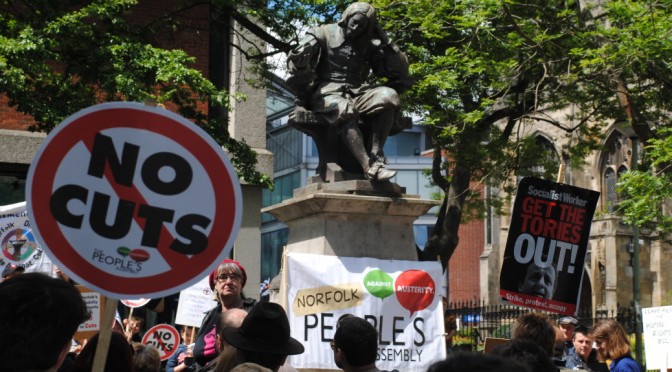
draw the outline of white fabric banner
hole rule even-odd
[[[0,265],[0,272],[9,264],[13,264],[24,267],[26,272],[43,272],[53,276],[52,260],[48,258],[37,241],[33,233],[26,206],[26,202],[21,202],[15,204],[0,206],[0,240],[1,244]]]
[[[333,339],[338,319],[346,313],[365,318],[379,331],[377,365],[382,370],[425,371],[429,365],[446,357],[441,289],[442,268],[438,262],[399,261],[290,253],[287,257],[287,310],[292,336],[303,344],[306,350],[303,354],[290,357],[290,363],[294,368],[336,369],[330,344]]]

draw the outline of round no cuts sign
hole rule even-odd
[[[159,351],[160,359],[162,361],[169,359],[177,350],[180,340],[178,332],[175,328],[167,324],[159,324],[149,329],[142,338],[142,344],[153,346]]]
[[[136,103],[106,103],[87,108],[66,119],[47,138],[38,151],[29,171],[27,185],[27,204],[37,237],[51,257],[76,280],[113,298],[155,298],[174,293],[195,283],[210,272],[230,252],[239,228],[242,214],[241,190],[236,173],[228,158],[216,142],[193,123],[167,110]]]

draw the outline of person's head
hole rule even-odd
[[[135,334],[141,331],[144,325],[144,319],[141,315],[133,314],[128,318],[123,320],[124,325],[124,329],[132,333],[133,334]]]
[[[374,326],[365,319],[349,315],[346,315],[338,321],[337,326],[331,346],[333,350],[334,360],[335,364],[342,369],[346,369],[346,367],[360,367],[375,364],[377,355],[378,339],[378,334]]]
[[[578,320],[575,318],[570,316],[566,316],[558,319],[558,324],[563,333],[565,341],[571,341],[573,338],[573,334],[578,324]]]
[[[609,358],[614,359],[622,357],[631,353],[630,345],[625,331],[621,325],[614,319],[605,319],[599,321],[592,329],[589,336],[594,340],[600,360],[604,361]]]
[[[427,370],[427,372],[488,372],[492,371],[505,372],[533,372],[526,367],[512,360],[492,355],[487,355],[468,352],[470,353],[456,353],[449,355],[447,359],[434,363]]]
[[[2,272],[2,281],[4,281],[22,274],[25,272],[25,267],[14,264],[7,264],[4,268]]]
[[[578,325],[575,329],[573,333],[573,345],[577,353],[583,360],[587,360],[592,350],[593,341],[590,337],[588,328],[584,326]]]
[[[258,302],[250,311],[239,328],[228,327],[224,329],[222,334],[227,343],[237,348],[243,353],[245,362],[255,363],[275,371],[285,362],[287,356],[304,353],[304,347],[300,342],[290,336],[289,322],[285,311],[279,304],[270,302]]]
[[[553,325],[554,330],[556,335],[554,344],[553,355],[554,360],[559,361],[563,358],[563,355],[565,351],[565,339],[563,331],[557,326]]]
[[[377,26],[376,12],[374,7],[368,3],[360,2],[356,2],[351,4],[347,7],[338,23],[338,24],[344,31],[346,38],[355,39],[365,36],[369,39],[371,39]]]
[[[133,363],[135,368],[135,372],[160,372],[161,368],[161,364],[160,355],[159,351],[154,347],[150,345],[146,345],[138,343],[134,343],[133,346],[134,352],[133,359]]]
[[[216,341],[215,345],[217,350],[220,352],[224,350],[227,346],[226,342],[224,339],[223,330],[227,328],[239,328],[242,324],[244,319],[247,315],[247,313],[244,309],[233,308],[221,313],[219,320],[216,324]]]
[[[555,372],[556,368],[553,362],[545,350],[532,340],[524,339],[513,339],[508,342],[494,348],[490,354],[500,356],[506,359],[513,360],[525,365],[530,371],[537,372]]]
[[[229,372],[235,367],[244,363],[245,363],[245,358],[242,352],[236,348],[230,345],[226,345],[220,353],[217,358],[215,372]]]
[[[196,334],[196,327],[190,326],[186,326],[186,325],[181,327],[180,334],[181,339],[183,344],[187,345],[192,343],[192,334]]]
[[[89,313],[79,291],[70,283],[39,273],[26,273],[0,283],[0,329],[2,333],[0,340],[0,349],[7,358],[0,358],[0,371],[12,371],[25,370],[46,371],[59,366],[69,351],[72,339],[80,324],[88,319]]]
[[[133,354],[132,349],[123,335],[117,332],[111,332],[107,356],[105,363],[105,368],[103,372],[130,371],[134,371]],[[99,336],[98,332],[90,338],[80,353],[76,358],[72,367],[71,372],[91,372],[93,367]]]
[[[549,318],[545,314],[533,312],[520,316],[517,320],[512,335],[512,339],[525,339],[530,340],[536,343],[544,349],[549,357],[553,356],[556,337],[556,332],[554,327]]]
[[[538,266],[532,261],[528,266],[526,270],[525,276],[519,290],[521,293],[547,299],[552,299],[555,289],[557,272],[554,266],[542,267]]]
[[[242,292],[247,280],[246,272],[243,266],[237,261],[230,259],[226,259],[209,275],[209,280],[210,288],[214,291],[215,299],[242,297],[243,296]]]

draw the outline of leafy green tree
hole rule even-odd
[[[618,186],[619,191],[624,199],[618,205],[618,212],[623,214],[624,223],[657,230],[665,236],[672,231],[672,222],[669,205],[672,188],[670,184],[670,152],[672,145],[670,115],[672,111],[672,67],[669,62],[672,58],[672,41],[669,36],[672,23],[672,12],[669,1],[657,2],[635,3],[616,1],[605,4],[605,13],[609,15],[610,23],[597,31],[601,42],[600,47],[592,51],[580,50],[586,57],[585,67],[592,70],[599,70],[611,74],[622,109],[621,118],[631,124],[643,147],[642,157],[637,168],[623,175]]]
[[[256,155],[244,142],[234,140],[228,135],[226,114],[230,99],[239,99],[229,95],[228,86],[219,81],[212,81],[195,67],[195,58],[180,49],[165,49],[160,47],[161,41],[185,27],[180,21],[179,15],[199,6],[207,9],[214,20],[230,3],[197,1],[177,2],[164,14],[138,22],[133,13],[139,1],[129,0],[110,0],[90,1],[74,0],[54,1],[2,0],[0,4],[0,92],[4,92],[17,111],[30,115],[35,121],[30,130],[49,131],[66,117],[84,108],[100,102],[121,100],[159,103],[175,110],[206,130],[233,155],[232,160],[242,178],[251,184],[271,185],[269,178],[255,171]],[[209,116],[203,109],[207,104],[211,108]]]
[[[544,170],[542,177],[553,179],[558,159],[544,155],[543,148],[533,140],[517,137],[521,127],[541,122],[548,123],[573,136],[572,146],[562,149],[562,156],[578,167],[589,151],[598,148],[605,124],[627,120],[652,155],[665,153],[668,133],[655,129],[668,126],[672,100],[670,93],[670,66],[672,41],[669,37],[672,13],[668,1],[635,3],[617,0],[600,3],[568,0],[488,0],[431,2],[422,0],[402,3],[382,0],[375,2],[386,27],[409,54],[416,83],[405,99],[414,111],[424,116],[435,146],[433,180],[446,194],[434,233],[425,250],[428,259],[435,259],[438,254],[445,268],[458,243],[459,223],[467,217],[479,216],[484,207],[502,205],[496,197],[483,201],[478,185],[504,185],[505,191],[514,191],[507,182],[512,174],[525,175],[531,170]],[[629,212],[663,212],[660,207],[668,197],[669,180],[665,178],[645,182],[633,176],[636,187],[626,188],[634,202],[621,205],[631,223],[646,221],[643,214],[636,218]],[[667,158],[652,158],[659,170],[655,176],[666,175]],[[551,116],[567,107],[576,108],[563,117]],[[645,197],[648,203],[658,203],[654,209],[643,206]],[[661,215],[656,215],[656,222],[666,222]]]
[[[619,204],[619,209],[623,215],[623,221],[627,224],[658,230],[666,235],[672,232],[672,217],[669,212],[672,195],[672,175],[669,170],[672,163],[672,128],[664,128],[657,133],[658,137],[650,139],[645,150],[650,168],[646,170],[634,170],[623,174],[619,186],[619,191],[626,197]]]
[[[391,1],[376,1],[381,18],[408,54],[415,83],[403,101],[412,103],[410,109],[422,115],[429,128],[435,148],[432,175],[434,183],[444,190],[445,196],[436,227],[425,249],[426,259],[434,259],[439,256],[445,268],[459,241],[459,226],[465,218],[481,216],[486,207],[502,207],[502,199],[493,198],[484,202],[481,192],[484,185],[504,186],[509,193],[516,187],[507,183],[512,174],[533,175],[554,179],[559,160],[533,139],[518,137],[520,126],[532,125],[539,120],[549,123],[576,137],[575,146],[564,149],[564,154],[581,156],[592,148],[599,130],[594,126],[580,125],[580,118],[568,116],[555,120],[551,114],[574,102],[580,81],[569,75],[577,61],[567,52],[583,45],[583,34],[578,32],[581,12],[571,2],[555,0],[547,1],[450,1],[434,2],[420,0],[402,4]]]

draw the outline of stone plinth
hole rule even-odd
[[[440,202],[431,200],[423,200],[416,196],[402,194],[403,189],[393,184],[386,186],[376,185],[362,179],[332,183],[314,184],[295,191],[293,198],[262,210],[271,214],[289,226],[289,234],[286,252],[292,252],[355,257],[368,257],[384,259],[417,260],[417,256],[412,226],[415,220]],[[385,196],[375,196],[379,193]]]

